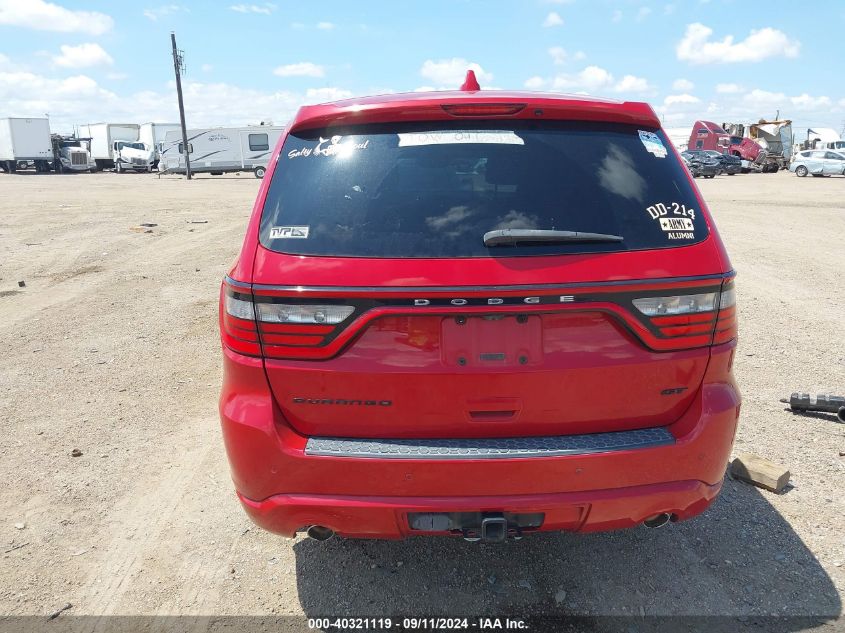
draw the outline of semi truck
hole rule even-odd
[[[53,152],[52,169],[58,173],[73,172],[96,171],[96,164],[90,153],[90,139],[53,134],[51,138]]]
[[[153,148],[147,146],[139,140],[140,128],[138,124],[97,123],[80,126],[80,136],[90,138],[91,155],[95,162],[98,170],[113,168],[119,173],[125,171],[152,171],[155,160]]]
[[[740,125],[746,135],[761,146],[766,153],[765,165],[768,165],[768,171],[772,173],[782,169],[787,169],[792,157],[793,137],[792,120],[771,120],[760,119],[757,123],[746,125]]]
[[[688,149],[714,150],[738,157],[742,162],[742,171],[746,173],[753,171],[759,171],[767,173],[778,170],[777,165],[772,171],[767,160],[767,154],[760,144],[745,136],[743,126],[734,124],[725,124],[721,125],[708,121],[699,120],[695,123],[689,138]]]
[[[0,122],[0,169],[8,173],[14,173],[20,165],[33,164],[37,172],[48,172],[53,158],[49,121],[47,118],[2,118]]]

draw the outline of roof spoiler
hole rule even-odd
[[[493,91],[483,91],[468,98],[467,92],[438,92],[409,94],[407,100],[392,99],[381,101],[370,99],[348,101],[301,107],[290,127],[290,133],[304,130],[377,123],[455,120],[459,117],[450,112],[456,106],[504,106],[508,104],[524,106],[510,109],[514,113],[490,115],[490,119],[525,120],[559,120],[609,122],[643,126],[649,128],[660,128],[660,121],[648,103],[591,101],[581,98],[539,93],[512,93]]]

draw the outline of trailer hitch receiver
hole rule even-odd
[[[487,517],[481,520],[481,540],[484,542],[497,543],[504,542],[508,535],[508,527],[506,519],[502,516],[497,517]]]

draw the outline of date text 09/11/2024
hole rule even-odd
[[[329,630],[333,629],[344,630],[427,630],[523,630],[530,627],[525,620],[517,618],[481,617],[473,618],[451,617],[405,617],[401,619],[376,617],[371,618],[357,617],[341,617],[333,618],[309,618],[307,624],[309,629]]]

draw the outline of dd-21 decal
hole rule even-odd
[[[660,227],[667,235],[667,239],[673,240],[682,239],[695,239],[694,226],[695,210],[677,202],[673,202],[668,204],[658,203],[648,207],[646,210],[652,219],[658,220]]]

